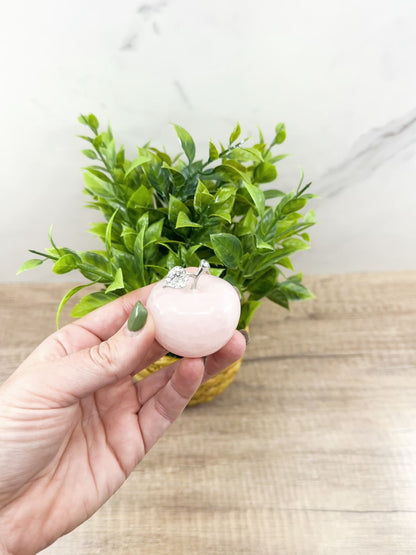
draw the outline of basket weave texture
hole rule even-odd
[[[211,401],[216,396],[222,392],[231,384],[240,368],[243,359],[239,359],[216,375],[198,388],[198,389],[188,404],[190,406]],[[162,368],[178,360],[176,357],[166,355],[157,361],[135,375],[135,380],[139,381],[156,372]]]

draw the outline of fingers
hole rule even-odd
[[[97,336],[102,341],[107,339],[116,333],[127,319],[136,303],[139,301],[145,305],[148,297],[154,284],[153,284],[131,292],[93,311],[87,315],[71,324],[79,326],[87,330]]]
[[[150,449],[174,420],[178,417],[189,402],[200,385],[243,356],[246,345],[245,337],[239,332],[235,332],[230,341],[219,351],[207,358],[205,369],[202,359],[181,359],[170,365],[165,367],[136,384],[137,393],[140,409],[138,415],[138,419],[144,442],[146,452]]]
[[[154,324],[151,315],[143,308],[146,321],[138,331],[130,331],[126,324],[111,338],[42,366],[38,371],[30,370],[22,374],[25,387],[32,391],[41,391],[43,397],[55,402],[60,406],[66,406],[100,389],[141,370],[156,359],[149,360],[149,353],[157,354],[160,349],[154,338]]]
[[[209,356],[206,362],[205,369],[204,382],[205,382],[213,377],[219,372],[241,358],[244,354],[246,347],[246,340],[242,333],[236,331],[230,340],[225,346],[215,353]]]
[[[208,357],[205,364],[204,373],[201,384],[210,379],[243,356],[246,345],[245,337],[239,332],[235,333],[228,343],[218,352]],[[164,387],[178,366],[180,359],[175,362],[164,367],[137,383],[136,386],[139,403],[142,406],[163,387]]]
[[[243,356],[246,348],[246,340],[244,335],[239,332],[235,332],[229,342],[220,350],[216,353],[207,357],[205,364],[204,375],[201,383],[204,383],[210,379]],[[136,386],[138,394],[139,404],[142,405],[152,396],[156,394],[168,381],[177,367],[180,360],[164,367],[137,383]]]
[[[114,335],[122,326],[129,316],[135,304],[139,301],[145,305],[152,288],[153,284],[127,294],[97,309],[85,316],[61,328],[46,338],[26,359],[30,364],[51,361],[68,355],[72,353],[98,344]],[[163,356],[164,350],[159,348],[159,356]],[[157,360],[156,355],[152,361]]]
[[[202,381],[204,373],[204,365],[202,359],[188,359],[184,358],[170,366],[145,379],[137,385],[139,401],[141,397],[144,403],[138,413],[138,418],[146,453],[166,430],[180,415],[198,388]],[[144,384],[148,379],[148,385]]]

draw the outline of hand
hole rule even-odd
[[[130,331],[125,322],[138,300],[145,304],[152,285],[126,295],[53,333],[30,355],[0,389],[0,552],[25,554],[36,553],[90,517],[122,484],[148,451],[183,410],[200,384],[242,356],[245,346],[244,336],[236,331],[228,344],[207,359],[205,366],[202,359],[182,359],[137,383],[133,383],[132,376],[165,354],[154,338],[154,326],[150,313],[140,331]]]

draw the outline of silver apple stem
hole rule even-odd
[[[202,259],[200,262],[199,268],[198,268],[197,272],[190,274],[188,274],[194,278],[191,288],[191,289],[195,289],[199,278],[202,273],[208,273],[209,275],[210,265],[206,260]]]

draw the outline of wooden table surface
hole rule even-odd
[[[290,313],[268,302],[260,308],[251,326],[251,340],[242,369],[233,385],[213,402],[186,410],[183,416],[140,464],[118,493],[85,524],[47,549],[44,553],[62,555],[121,554],[171,555],[218,554],[381,554],[416,553],[416,272],[312,277],[306,281],[318,296],[316,301],[296,304]],[[65,285],[1,285],[0,378],[4,379],[36,344],[54,328],[54,311]]]

